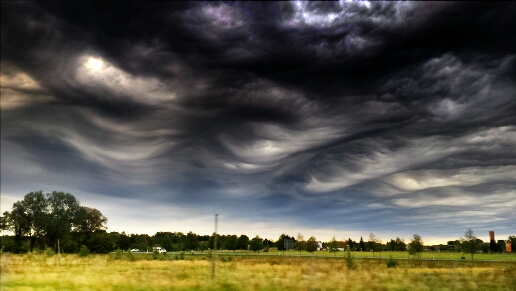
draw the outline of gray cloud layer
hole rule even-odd
[[[514,230],[516,146],[516,23],[513,19],[516,7],[514,3],[350,2],[231,3],[71,2],[2,2],[1,39],[2,106],[1,123],[2,195],[20,195],[36,189],[77,191],[97,198],[101,210],[102,197],[134,199],[143,205],[168,205],[177,209],[177,217],[186,217],[196,208],[199,214],[221,212],[230,220],[248,223],[260,231],[260,223],[282,223],[288,232],[298,228],[391,233],[393,237],[419,233],[431,236],[460,236],[466,227],[508,233]],[[234,223],[234,232],[246,232],[238,224]]]

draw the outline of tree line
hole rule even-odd
[[[137,249],[141,251],[148,251],[157,245],[169,251],[202,251],[214,249],[214,235],[199,235],[192,232],[185,234],[181,232],[158,232],[154,235],[140,234],[130,234],[106,231],[107,219],[98,209],[82,206],[72,194],[54,191],[43,195],[43,191],[29,192],[23,200],[14,203],[11,211],[4,212],[0,219],[1,229],[13,232],[15,236],[2,236],[1,246],[3,251],[17,253],[36,250],[43,250],[48,247],[54,248],[54,252],[77,253],[82,246],[87,247],[90,252],[99,254],[108,253],[118,249],[122,250]],[[278,251],[292,250],[314,252],[320,247],[334,254],[339,251],[368,251],[375,253],[385,251],[407,251],[418,258],[424,250],[424,243],[421,237],[416,233],[408,243],[398,237],[384,243],[378,237],[371,233],[366,241],[361,237],[358,243],[352,239],[337,241],[334,236],[329,242],[321,243],[313,236],[306,240],[300,233],[295,237],[282,234],[275,240],[262,238],[258,236],[251,238],[245,235],[217,235],[217,250],[244,251],[266,252],[273,248]],[[473,254],[478,251],[487,252],[501,252],[503,248],[492,241],[488,246],[475,236],[473,230],[468,229],[459,240],[449,242],[443,249],[447,251],[454,251]],[[516,236],[511,236],[507,239],[516,247]]]
[[[107,218],[97,209],[79,205],[79,201],[72,195],[68,193],[54,191],[51,193],[44,194],[43,191],[29,192],[22,200],[14,203],[11,211],[5,211],[0,218],[0,226],[2,230],[10,231],[14,233],[13,240],[8,240],[2,239],[2,251],[6,246],[8,251],[17,253],[29,250],[33,251],[36,246],[39,249],[49,247],[54,248],[55,252],[59,251],[60,246],[59,241],[71,252],[75,252],[82,241],[88,238],[97,231],[106,229]],[[28,246],[24,248],[24,244],[28,241]]]

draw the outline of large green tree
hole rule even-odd
[[[185,243],[184,246],[186,250],[192,250],[196,251],[198,249],[198,245],[197,234],[196,234],[191,231],[186,235],[185,239]]]
[[[42,191],[28,193],[21,202],[22,206],[24,209],[27,221],[28,227],[28,235],[30,238],[30,250],[32,253],[34,246],[35,242],[38,238],[42,237],[45,233],[45,227],[48,222],[47,206],[48,204]]]
[[[79,226],[79,222],[78,219],[81,208],[78,200],[72,195],[68,193],[54,191],[51,193],[46,195],[48,204],[48,213],[49,217],[46,229],[48,238],[51,243],[57,251],[58,246],[57,242],[69,234]]]
[[[293,248],[294,238],[295,237],[291,237],[285,234],[281,234],[278,239],[274,244],[276,248],[280,251],[283,251],[288,249]]]
[[[94,208],[87,207],[81,206],[77,214],[76,225],[75,231],[82,233],[92,233],[97,230],[106,229],[107,218],[98,210]]]
[[[365,251],[365,244],[363,240],[362,235],[359,242],[360,251]]]
[[[367,241],[367,246],[370,251],[373,251],[373,258],[376,252],[381,249],[382,244],[381,246],[382,241],[372,233],[370,233],[368,243]]]
[[[122,233],[117,236],[116,247],[121,250],[124,251],[129,249],[130,247],[130,237],[124,232],[126,231],[122,231]],[[155,237],[155,243],[162,247],[166,249],[168,247],[167,242],[168,244],[167,237],[164,235],[157,238]]]
[[[34,248],[34,244],[38,238],[42,237],[45,233],[45,227],[48,221],[47,206],[47,201],[42,191],[28,193],[21,201],[16,202],[13,206],[13,211],[16,209],[20,211],[25,218],[26,225],[27,229],[27,234],[30,239],[30,251],[32,252]]]
[[[304,241],[304,236],[302,234],[298,233],[297,238],[296,236],[295,247],[296,251],[298,251],[300,255],[301,253],[301,251],[306,250],[306,241]]]
[[[312,236],[307,240],[306,245],[306,251],[312,253],[316,251],[318,246],[318,242],[316,238],[313,236]]]
[[[104,230],[97,230],[91,235],[86,243],[87,247],[92,253],[101,254],[106,254],[115,250],[118,243],[113,236],[109,234]]]
[[[12,231],[15,235],[16,245],[19,247],[24,239],[28,237],[30,241],[30,251],[32,252],[36,241],[44,236],[52,246],[57,247],[56,241],[67,237],[67,245],[70,246],[74,244],[73,240],[77,240],[81,242],[87,242],[87,238],[83,238],[82,234],[87,233],[92,233],[97,230],[106,228],[105,225],[107,218],[97,209],[86,207],[81,207],[78,200],[72,194],[55,191],[46,195],[41,191],[37,191],[26,194],[23,200],[14,203],[10,212],[6,211],[1,219],[2,229]],[[68,235],[74,232],[74,237]]]
[[[346,246],[348,250],[352,251],[356,250],[357,246],[359,246],[359,244],[354,241],[350,238],[349,237],[346,243]]]
[[[462,248],[465,253],[467,253],[471,254],[471,258],[473,261],[474,252],[475,254],[479,247],[479,244],[477,238],[474,233],[474,232],[470,227],[465,233],[463,238],[462,236],[460,240],[461,242]]]
[[[11,212],[4,212],[3,225],[4,229],[14,232],[15,236],[16,245],[20,246],[23,237],[28,236],[30,240],[30,251],[32,252],[36,240],[45,234],[45,228],[48,221],[47,206],[47,201],[42,191],[37,191],[35,192],[31,192],[26,195],[23,200],[14,203]]]
[[[391,239],[386,245],[388,250],[393,251],[406,251],[406,245],[404,241],[398,237],[397,236],[396,240]]]
[[[237,242],[237,249],[242,250],[246,250],[248,249],[249,241],[249,237],[245,235],[242,234],[242,235],[238,237]]]
[[[263,241],[264,240],[257,235],[250,241],[250,248],[252,251],[256,251],[258,252],[264,248]]]
[[[507,242],[511,244],[511,251],[512,253],[516,253],[516,236],[508,236]]]
[[[421,236],[417,234],[414,234],[413,237],[408,245],[408,249],[410,254],[412,255],[416,255],[418,259],[419,258],[420,258],[424,248],[424,243],[422,240]]]
[[[16,253],[20,252],[24,252],[28,251],[22,248],[23,238],[29,231],[28,223],[23,210],[21,203],[19,201],[14,204],[11,212],[7,211],[4,212],[2,218],[2,229],[5,230],[10,231],[14,233],[14,247],[13,251]]]
[[[268,252],[269,251],[269,247],[274,244],[273,243],[272,241],[268,239],[264,239],[263,244],[265,249],[264,252]]]
[[[6,211],[0,216],[0,230],[8,230],[9,228],[9,222],[7,216],[9,213],[10,212]]]
[[[222,249],[223,247],[224,240],[223,236],[217,234],[217,250],[224,250]],[[215,237],[215,233],[213,233],[209,238],[208,242],[208,246],[209,248],[214,250]]]
[[[338,243],[334,235],[331,240],[329,242],[327,246],[328,246],[328,251],[332,252],[334,255],[335,257],[338,250]]]
[[[226,242],[226,249],[231,250],[233,251],[237,249],[237,243],[238,237],[235,235],[228,235]]]
[[[81,206],[76,216],[75,222],[76,226],[73,232],[73,235],[79,246],[80,245],[84,245],[88,246],[90,240],[91,241],[93,235],[95,231],[99,230],[103,230],[107,229],[106,225],[107,219],[100,211],[94,208],[87,207]]]

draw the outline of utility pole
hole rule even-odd
[[[218,219],[218,214],[215,214],[215,223],[214,242],[214,253],[212,259],[212,272],[211,276],[213,280],[215,276],[215,269],[217,257],[217,237]]]

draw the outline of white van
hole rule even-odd
[[[153,252],[157,251],[159,253],[165,253],[167,252],[166,249],[159,247],[154,247],[152,248]]]

